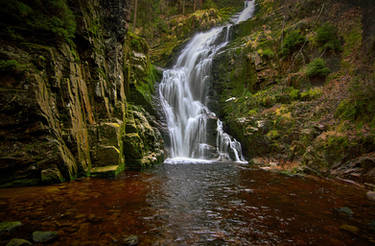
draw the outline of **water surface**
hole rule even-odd
[[[141,245],[372,245],[368,240],[371,235],[368,224],[375,220],[374,203],[365,199],[365,190],[331,181],[319,179],[292,177],[250,168],[246,165],[234,163],[210,163],[205,164],[189,164],[171,165],[165,164],[143,173],[127,172],[121,177],[115,180],[95,179],[84,179],[55,186],[0,189],[0,220],[20,220],[25,225],[11,235],[1,236],[3,242],[12,237],[19,237],[31,240],[31,233],[36,230],[57,230],[60,236],[52,245],[119,245],[120,239],[127,235],[138,235]],[[352,225],[358,227],[360,231],[356,235],[340,229],[341,225]],[[353,212],[352,216],[338,213],[335,209],[348,206]]]

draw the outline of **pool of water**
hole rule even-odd
[[[131,235],[138,235],[140,245],[370,245],[374,233],[370,224],[375,222],[375,204],[366,199],[365,191],[354,186],[323,179],[293,177],[251,168],[247,165],[235,163],[184,164],[177,165],[166,164],[144,172],[127,172],[116,180],[100,179],[84,179],[52,186],[0,189],[0,221],[20,221],[24,224],[11,235],[4,235],[0,237],[2,243],[6,243],[10,238],[19,237],[31,240],[31,233],[36,230],[51,230],[58,231],[60,237],[50,245],[120,245],[122,238]],[[353,233],[342,229],[344,224],[354,226],[358,231]],[[343,206],[353,211],[352,215],[338,212]]]

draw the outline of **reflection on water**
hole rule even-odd
[[[34,187],[0,190],[0,212],[1,220],[20,220],[25,225],[13,235],[4,235],[0,238],[4,243],[11,237],[20,237],[31,240],[31,233],[36,230],[57,230],[60,236],[52,245],[118,245],[121,238],[128,235],[138,235],[141,245],[371,245],[368,239],[371,235],[368,224],[375,220],[375,204],[365,199],[365,191],[353,187],[322,180],[292,177],[251,169],[247,166],[233,163],[212,163],[214,164],[176,165],[163,165],[153,170],[142,173],[129,172],[117,180],[87,179],[55,186],[43,187]],[[360,232],[355,235],[339,229],[344,223],[358,227]],[[353,211],[353,216],[342,215],[335,212],[335,208],[348,207]]]

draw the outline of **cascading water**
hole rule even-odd
[[[221,49],[226,46],[229,40],[229,31],[232,25],[228,24],[227,26],[217,27],[203,33],[197,33],[182,51],[175,65],[171,69],[164,71],[162,81],[159,87],[159,91],[162,107],[166,117],[170,140],[170,158],[166,161],[171,163],[184,161],[193,162],[198,162],[214,160],[225,160],[244,161],[240,143],[224,132],[222,123],[216,116],[207,106],[209,100],[208,95],[208,91],[211,74],[211,67],[214,56]],[[236,24],[251,17],[254,11],[254,0],[249,2],[237,18],[232,20]],[[214,133],[208,136],[211,127]],[[216,141],[211,139],[216,135]],[[222,34],[226,31],[225,35]]]

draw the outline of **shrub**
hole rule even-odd
[[[310,89],[301,93],[301,98],[305,100],[310,100],[315,99],[321,96],[322,94],[322,89],[320,88],[310,88]]]
[[[292,53],[302,46],[302,45],[306,40],[306,38],[298,31],[292,31],[288,33],[283,41],[282,45],[281,54],[284,56],[286,56]]]
[[[337,108],[335,116],[342,119],[347,120],[354,121],[356,120],[368,123],[373,126],[375,126],[375,85],[373,81],[367,82],[359,80],[360,81],[355,81],[353,86],[352,86],[350,98],[346,99],[341,102]]]
[[[339,51],[340,49],[340,43],[337,37],[337,32],[336,28],[333,25],[326,23],[317,29],[316,34],[315,41],[317,45],[321,46],[322,50],[328,50]]]
[[[315,59],[307,65],[306,74],[307,76],[311,78],[314,77],[323,77],[325,78],[330,72],[329,68],[326,66],[325,61],[321,58],[317,58]]]

